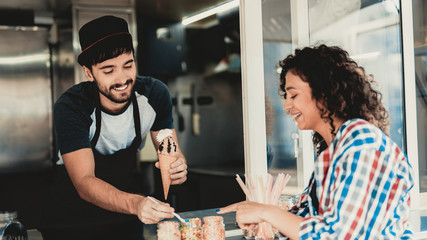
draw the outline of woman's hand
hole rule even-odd
[[[238,224],[241,229],[248,229],[259,223],[263,222],[267,222],[277,229],[286,236],[292,239],[299,239],[299,229],[300,224],[303,220],[303,218],[295,215],[287,211],[281,209],[277,206],[264,204],[254,202],[246,201],[236,203],[220,209],[219,214],[222,214],[230,212],[236,212],[236,220]]]
[[[240,228],[245,229],[251,227],[251,225],[259,223],[265,221],[263,217],[265,212],[271,207],[269,205],[248,201],[241,201],[243,202],[236,203],[220,209],[218,214],[222,214],[230,212],[236,212],[236,220]]]

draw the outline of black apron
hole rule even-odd
[[[143,240],[143,223],[134,215],[117,213],[105,210],[94,205],[80,198],[68,175],[64,165],[58,165],[55,172],[54,181],[51,197],[51,204],[47,213],[45,225],[41,230],[44,239],[89,239],[94,240],[98,239]],[[134,95],[132,99],[134,116],[135,130],[136,136],[130,147],[121,150],[111,155],[103,155],[96,150],[95,146],[98,140],[101,128],[101,111],[99,105],[96,109],[96,131],[91,143],[95,161],[95,176],[109,183],[120,190],[131,193],[136,193],[140,192],[140,188],[137,173],[137,150],[142,141],[141,134],[140,119],[137,101]]]

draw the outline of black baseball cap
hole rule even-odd
[[[82,52],[79,54],[78,59],[79,64],[83,66],[87,59],[95,52],[95,50],[100,51],[116,48],[126,47],[133,50],[132,39],[131,35],[129,32],[127,23],[124,19],[113,16],[108,15],[93,20],[87,23],[80,28],[79,33],[80,47],[81,45]]]

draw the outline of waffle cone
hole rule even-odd
[[[166,201],[168,194],[171,182],[170,171],[169,173],[171,163],[173,163],[176,159],[176,157],[171,156],[162,154],[158,154],[160,167],[162,181],[164,193],[164,197]]]

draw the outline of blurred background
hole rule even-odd
[[[241,58],[239,11],[239,1],[209,0],[1,0],[0,8],[0,211],[18,211],[21,220],[27,228],[36,228],[40,214],[38,206],[49,183],[56,155],[52,125],[52,107],[57,98],[67,89],[75,84],[86,80],[75,58],[80,52],[78,30],[87,21],[105,15],[114,15],[127,19],[133,36],[139,75],[153,76],[166,83],[170,91],[174,106],[173,112],[175,127],[181,147],[188,161],[189,171],[187,183],[171,188],[168,201],[178,212],[220,207],[246,198],[235,180],[236,173],[244,177],[245,166],[244,159]],[[305,1],[287,0],[262,0],[262,11],[264,80],[265,106],[268,172],[275,176],[280,172],[290,173],[292,177],[285,194],[292,195],[305,188],[300,160],[303,152],[314,155],[314,150],[302,148],[301,133],[282,109],[283,102],[278,93],[278,63],[296,48],[301,29],[306,29],[309,45],[321,43],[341,46],[375,78],[392,122],[390,136],[406,152],[405,106],[402,45],[401,2],[397,0],[309,0]],[[413,0],[414,55],[416,72],[420,192],[427,192],[427,120],[427,59],[427,0]],[[163,199],[163,194],[159,171],[154,167],[157,157],[149,138],[139,156],[141,177],[144,193]],[[191,18],[201,13],[205,15],[192,23]]]

